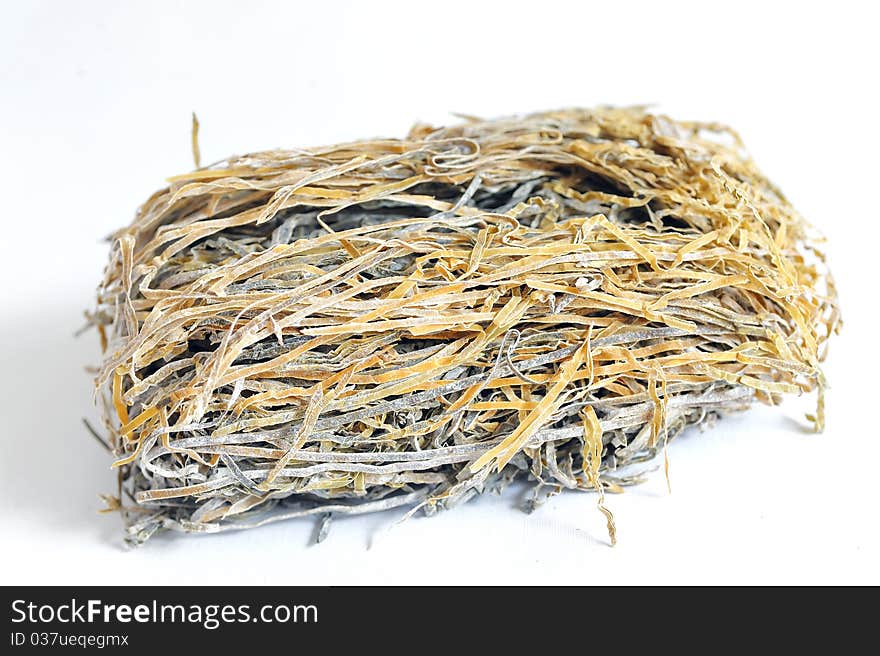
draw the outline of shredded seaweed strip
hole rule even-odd
[[[817,430],[823,422],[821,361],[826,341],[840,324],[835,289],[813,230],[749,159],[736,132],[719,124],[674,121],[641,108],[556,111],[490,121],[467,118],[452,127],[415,126],[406,138],[370,140],[325,147],[253,153],[174,177],[140,208],[132,225],[116,233],[92,320],[100,332],[105,356],[96,381],[106,435],[119,473],[119,492],[105,499],[125,519],[127,540],[138,545],[161,529],[208,533],[312,514],[323,540],[334,516],[398,508],[430,514],[522,477],[534,483],[528,509],[562,489],[595,491],[613,544],[615,529],[604,495],[642,479],[645,469],[684,428],[760,402],[776,404],[782,395],[818,390]]]

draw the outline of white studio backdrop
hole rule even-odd
[[[877,224],[876,17],[870,3],[540,2],[58,2],[4,3],[0,11],[0,177],[2,181],[0,387],[0,583],[274,583],[301,584],[411,583],[879,583],[877,376],[876,298]],[[562,494],[530,516],[517,511],[517,494],[486,498],[436,517],[397,524],[400,513],[336,521],[326,543],[308,547],[315,525],[298,521],[220,537],[163,536],[132,552],[122,549],[119,518],[99,515],[98,493],[114,490],[108,458],[82,428],[81,417],[95,417],[88,366],[99,361],[95,334],[76,337],[108,253],[103,237],[132,219],[136,207],[170,175],[191,169],[190,112],[200,116],[202,161],[210,162],[234,153],[405,134],[413,122],[453,122],[452,112],[491,116],[578,105],[649,104],[673,117],[723,121],[738,129],[758,164],[829,239],[827,251],[840,288],[845,327],[831,345],[826,433],[815,436],[802,416],[816,401],[807,397],[725,419],[707,432],[689,431],[670,448],[672,495],[659,471],[648,483],[607,500],[617,519],[619,543],[611,549],[593,495]]]

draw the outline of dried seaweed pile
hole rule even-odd
[[[238,156],[175,178],[141,207],[133,224],[116,234],[93,320],[101,334],[106,356],[97,380],[121,492],[107,501],[124,514],[131,542],[140,543],[158,530],[217,531],[305,515],[330,516],[404,507],[429,513],[525,476],[535,483],[529,505],[563,489],[593,490],[614,531],[602,494],[638,480],[641,464],[663,455],[667,442],[684,428],[760,401],[774,404],[782,394],[819,390],[818,427],[822,422],[820,361],[824,344],[838,323],[834,288],[807,224],[746,156],[737,135],[722,125],[672,121],[634,108],[555,111],[496,121],[467,120],[453,127],[415,126],[408,137]]]

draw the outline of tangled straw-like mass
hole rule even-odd
[[[106,501],[124,514],[129,541],[140,544],[158,530],[215,531],[305,515],[320,516],[322,537],[332,516],[401,507],[430,513],[522,477],[534,482],[528,507],[563,489],[593,490],[615,536],[603,493],[639,479],[642,464],[664,454],[666,443],[683,429],[759,401],[776,404],[781,394],[820,390],[816,424],[822,426],[822,347],[838,324],[835,290],[809,226],[746,156],[737,134],[722,125],[675,121],[634,108],[554,111],[494,121],[470,119],[451,127],[415,126],[406,138],[364,141],[319,148],[267,151],[234,158],[175,177],[140,208],[133,223],[116,234],[94,315],[106,356],[96,379],[121,490]]]

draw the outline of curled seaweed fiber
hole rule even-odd
[[[563,488],[596,491],[613,543],[614,523],[603,494],[639,480],[643,470],[681,430],[760,401],[775,405],[782,394],[819,390],[816,426],[821,429],[824,343],[839,324],[835,289],[812,229],[749,159],[736,132],[714,123],[679,122],[635,108],[556,111],[491,121],[471,119],[450,127],[415,126],[405,139],[378,139],[317,148],[255,152],[174,177],[140,208],[133,223],[116,234],[92,319],[99,329],[105,356],[96,381],[120,487],[107,503],[125,518],[128,541],[142,543],[159,529],[212,532],[305,515],[319,516],[321,538],[331,517],[401,507],[430,513],[522,477],[534,482],[528,508]]]

